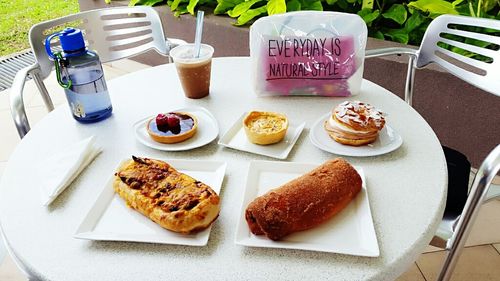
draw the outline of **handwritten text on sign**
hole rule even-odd
[[[354,49],[352,37],[312,38],[298,38],[272,39],[268,39],[268,63],[266,80],[295,79],[312,79],[316,80],[339,79],[346,79],[350,77],[355,70],[354,61]]]

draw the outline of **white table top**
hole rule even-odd
[[[346,157],[352,164],[363,167],[367,181],[371,208],[381,256],[374,258],[308,251],[243,247],[234,243],[236,228],[249,160],[275,160],[270,158],[222,147],[215,141],[204,147],[184,152],[162,152],[144,146],[134,138],[132,124],[143,117],[172,109],[193,105],[202,106],[211,111],[219,122],[221,136],[243,112],[256,109],[283,112],[291,119],[307,121],[306,128],[286,161],[320,163],[336,156],[318,149],[309,140],[308,133],[313,122],[344,98],[308,97],[255,97],[250,79],[250,64],[248,58],[218,58],[213,61],[211,95],[201,100],[191,100],[184,97],[173,65],[164,65],[132,73],[108,82],[114,109],[112,117],[96,124],[82,125],[72,119],[67,106],[61,106],[39,122],[18,146],[9,161],[0,183],[0,220],[2,229],[12,250],[31,272],[43,280],[199,280],[203,279],[216,280],[394,280],[408,268],[430,241],[441,219],[446,199],[447,174],[444,156],[437,137],[422,117],[399,98],[386,90],[368,81],[363,81],[361,94],[352,98],[372,103],[388,114],[388,122],[403,138],[403,145],[394,152],[374,157]],[[72,237],[119,161],[133,154],[166,159],[194,159],[226,161],[228,165],[221,193],[222,205],[220,216],[214,224],[207,247],[198,247],[120,242],[95,242],[76,239]],[[41,206],[35,168],[52,153],[64,146],[90,135],[96,135],[98,143],[104,147],[103,152],[49,208]]]

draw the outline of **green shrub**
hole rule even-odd
[[[367,24],[370,37],[389,40],[407,44],[419,45],[426,28],[432,19],[442,14],[451,14],[500,19],[499,12],[500,8],[498,0],[456,0],[452,2],[444,0],[423,0],[409,1],[387,0],[167,0],[131,0],[130,5],[151,5],[166,3],[176,15],[188,13],[194,15],[196,7],[210,7],[214,9],[214,14],[226,14],[235,19],[234,25],[247,25],[257,18],[262,16],[294,11],[304,10],[337,11],[359,14]]]

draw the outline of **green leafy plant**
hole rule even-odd
[[[241,26],[250,24],[258,17],[300,10],[337,11],[358,14],[366,23],[371,37],[395,41],[401,43],[419,45],[427,27],[434,17],[444,14],[451,14],[500,19],[500,0],[456,0],[452,1],[442,0],[416,0],[412,1],[388,0],[167,0],[131,0],[128,5],[148,5],[167,4],[171,10],[176,16],[187,13],[194,15],[197,8],[206,7],[213,9],[213,13],[217,15],[227,15],[235,20],[234,25]],[[455,49],[454,51],[471,56],[467,51]],[[491,29],[488,33],[499,33]],[[475,45],[481,42],[471,42]]]

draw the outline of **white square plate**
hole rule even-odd
[[[277,248],[296,249],[338,253],[361,256],[374,257],[379,256],[379,249],[372,219],[364,174],[362,168],[356,167],[362,178],[363,182],[362,189],[353,201],[343,210],[330,220],[314,228],[305,231],[297,232],[287,236],[282,241],[273,241],[264,236],[258,236],[251,233],[245,219],[245,210],[249,203],[259,196],[315,168],[318,164],[285,162],[259,161],[252,161],[247,176],[247,182],[236,233],[235,243],[247,246]]]
[[[126,206],[125,201],[115,193],[112,187],[113,175],[105,185],[104,189],[78,228],[74,236],[75,238],[91,240],[144,242],[167,244],[175,244],[195,246],[203,246],[207,244],[211,227],[197,233],[188,235],[176,233],[165,229],[161,227],[142,214]],[[219,195],[226,168],[226,162],[213,161],[179,160],[164,160],[179,171],[207,184]]]
[[[259,145],[251,143],[248,139],[242,125],[243,120],[247,113],[245,111],[240,117],[218,142],[219,144],[230,148],[267,156],[279,159],[286,159],[289,153],[296,142],[305,126],[305,122],[299,124],[289,121],[289,126],[284,139],[276,144],[266,145]]]

